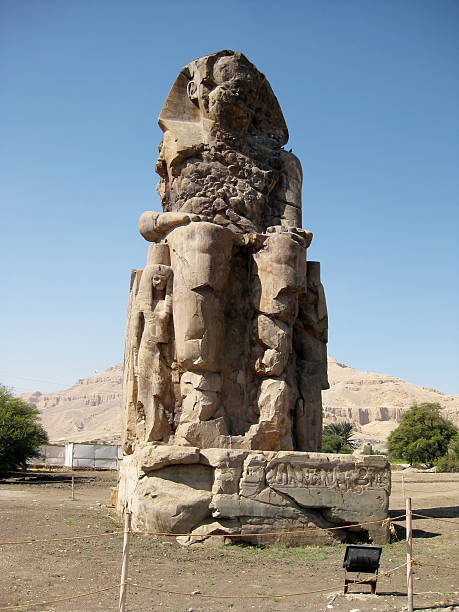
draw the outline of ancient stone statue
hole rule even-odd
[[[293,154],[283,149],[289,136],[282,112],[266,78],[240,53],[224,51],[192,61],[179,73],[160,114],[159,123],[164,133],[156,167],[160,177],[158,189],[164,212],[144,212],[140,218],[139,231],[151,243],[146,268],[133,272],[126,339],[124,413],[125,417],[125,453],[131,453],[137,445],[152,441],[165,444],[270,450],[315,450],[321,446],[321,390],[327,387],[326,361],[327,313],[318,262],[306,262],[306,252],[313,234],[301,228],[301,164]]]
[[[283,541],[296,544],[351,538],[359,528],[376,542],[387,541],[388,529],[381,523],[387,516],[390,476],[386,458],[312,453],[320,448],[322,424],[321,390],[327,388],[327,313],[319,263],[307,261],[306,254],[313,234],[301,228],[302,171],[298,158],[283,148],[289,138],[282,111],[266,79],[241,53],[222,51],[191,62],[180,72],[161,111],[159,123],[164,133],[157,164],[162,212],[144,212],[138,228],[150,245],[145,269],[132,271],[126,337],[124,380],[124,457],[120,467],[117,510],[130,509],[134,529],[189,534],[182,543],[194,543],[217,533],[265,545],[276,532],[295,531]]]

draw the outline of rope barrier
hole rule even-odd
[[[414,593],[414,595],[418,595],[435,594],[439,594],[443,595],[450,594],[457,594],[459,591],[426,591],[424,592],[418,592]]]
[[[447,566],[435,564],[433,564],[426,562],[417,560],[413,560],[413,564],[414,564],[422,566],[427,566],[445,569],[449,569],[459,571],[459,567]]]
[[[326,527],[324,528],[316,527],[299,530],[270,532],[235,534],[224,533],[216,534],[194,533],[150,532],[152,531],[140,531],[130,532],[134,535],[149,535],[169,537],[229,537],[284,536],[282,535],[309,533],[315,531],[332,531],[353,528],[373,524],[381,524],[391,529],[393,521],[404,518],[405,514],[399,516],[382,520],[365,522],[361,523],[335,527]],[[124,531],[115,531],[101,534],[93,534],[45,539],[35,539],[19,541],[8,541],[0,542],[0,546],[3,545],[26,544],[65,541],[93,538],[125,534]]]
[[[33,602],[25,603],[21,605],[13,606],[1,607],[0,611],[16,610],[26,608],[48,605],[77,599],[86,597],[95,594],[119,588],[119,584],[111,586],[81,594],[66,597],[48,601],[37,602]]]
[[[26,544],[65,541],[94,538],[110,536],[115,535],[119,535],[125,533],[122,531],[115,531],[111,532],[98,534],[90,534],[82,536],[61,537],[57,538],[43,539],[35,539],[20,541],[8,541],[0,542],[0,546],[3,545]]]
[[[165,532],[137,531],[133,532],[133,535],[150,535],[166,537],[229,537],[233,538],[242,537],[269,536],[280,536],[292,534],[305,534],[316,531],[333,531],[358,527],[373,524],[380,524],[383,526],[391,527],[391,522],[405,517],[407,515],[404,514],[393,518],[387,518],[383,520],[371,521],[335,527],[324,527],[326,528],[315,527],[299,530],[268,532],[234,534],[226,533],[213,534],[203,533],[179,533]]]
[[[249,595],[218,595],[206,594],[195,592],[182,592],[148,586],[132,582],[128,580],[127,582],[84,593],[72,596],[46,601],[25,603],[21,605],[14,606],[0,607],[0,611],[4,611],[17,610],[23,608],[43,606],[86,597],[103,592],[119,588],[123,585],[140,588],[146,590],[167,594],[195,597],[196,596],[209,599],[236,599],[240,600],[255,599],[274,599],[292,597],[297,597],[319,593],[332,592],[338,587],[342,587],[342,581],[336,584],[331,587],[303,592],[263,595],[259,594]],[[387,577],[391,577],[393,573],[408,564],[404,563],[394,568],[379,575],[379,578]],[[364,579],[352,584],[365,584],[366,580]]]
[[[433,517],[413,512],[412,515],[420,518],[434,520],[449,523],[459,524],[459,521],[457,521],[453,519],[448,519]]]
[[[149,535],[159,537],[187,537],[192,539],[213,537],[226,538],[239,538],[272,536],[307,535],[316,532],[328,532],[353,529],[370,525],[380,525],[389,529],[394,536],[395,530],[393,522],[408,519],[407,529],[410,530],[410,517],[459,524],[458,520],[437,518],[413,512],[407,507],[406,513],[390,518],[332,527],[320,527],[316,526],[288,531],[279,531],[250,533],[181,533],[142,531],[132,532],[129,523],[121,530],[103,533],[41,539],[32,539],[20,541],[10,541],[0,542],[0,546],[5,545],[44,543],[91,539],[103,537],[110,537],[123,534],[129,538],[130,535]],[[208,599],[243,600],[292,598],[321,593],[332,593],[343,586],[341,581],[326,588],[321,588],[303,592],[274,594],[220,595],[203,593],[199,591],[185,592],[141,584],[127,580],[127,573],[122,575],[118,584],[71,596],[63,597],[47,601],[31,602],[19,605],[0,607],[0,611],[10,611],[51,605],[83,598],[120,588],[125,591],[127,587],[136,588],[159,593],[188,597],[196,596]],[[411,567],[424,566],[448,570],[459,571],[459,567],[435,564],[414,559],[408,555],[407,562],[379,574],[379,579],[391,579],[394,574],[400,576],[399,569],[408,567],[411,576]],[[408,583],[408,594],[411,598],[411,610],[413,593],[412,583]],[[363,579],[352,583],[356,585],[366,584],[368,579]],[[459,530],[454,529],[443,535],[449,535]],[[435,592],[415,593],[419,595]]]
[[[16,606],[1,607],[0,611],[16,610],[26,607],[34,607],[58,603],[86,597],[125,586],[129,586],[161,593],[185,596],[199,596],[212,599],[264,599],[298,597],[318,593],[333,592],[341,583],[326,588],[303,592],[265,595],[215,595],[192,592],[183,592],[158,588],[127,581],[116,585],[72,596],[41,602],[32,602]],[[381,520],[328,528],[315,527],[299,530],[256,533],[234,534],[222,533],[216,534],[156,532],[143,531],[130,533],[142,535],[167,536],[204,537],[241,537],[282,536],[292,534],[305,534],[317,531],[332,531],[353,528],[373,524],[380,524],[387,527],[393,532],[394,528],[391,522],[406,518],[406,513],[398,516]],[[126,531],[114,531],[108,533],[44,539],[33,539],[29,540],[0,542],[1,545],[28,544],[67,541],[105,537],[124,534]],[[427,566],[450,570],[459,571],[458,567],[440,565],[412,559],[412,566]],[[395,572],[408,564],[404,563],[379,575],[380,578],[391,578]],[[459,523],[453,519],[439,519],[416,513],[412,514],[417,517],[423,519],[439,520],[445,522]],[[367,581],[363,580],[353,584],[363,584]]]
[[[216,599],[235,599],[239,600],[254,599],[274,599],[292,597],[298,597],[317,593],[332,592],[338,587],[342,587],[342,581],[333,585],[331,587],[303,592],[276,594],[263,595],[259,594],[249,595],[220,595],[206,594],[198,592],[183,592],[142,585],[128,581],[129,586],[137,587],[143,589],[168,594]],[[406,562],[388,571],[378,575],[380,577],[388,577],[390,578],[395,571],[402,568],[408,564]],[[353,583],[354,585],[367,583],[365,578],[363,580]]]
[[[338,585],[329,588],[297,593],[282,594],[264,595],[254,594],[256,595],[215,595],[192,592],[184,592],[174,591],[152,587],[135,583],[128,582],[129,586],[137,587],[143,589],[168,594],[197,597],[216,599],[235,599],[239,600],[254,599],[265,599],[295,597],[318,593],[334,591]],[[338,583],[341,587],[343,583]]]

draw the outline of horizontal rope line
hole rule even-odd
[[[328,527],[324,528],[316,527],[300,530],[256,533],[232,534],[225,533],[219,534],[180,533],[164,532],[136,531],[129,532],[134,535],[138,534],[175,537],[239,537],[270,536],[309,533],[315,531],[330,531],[347,529],[372,524],[376,524],[380,523],[389,527],[391,522],[405,517],[405,515],[401,515],[393,518],[374,521],[370,521],[361,523],[335,527]],[[125,531],[115,531],[101,534],[90,534],[86,535],[44,539],[34,539],[19,541],[8,541],[0,542],[0,546],[5,545],[42,543],[94,538],[125,534]]]
[[[459,520],[440,518],[432,517],[413,512],[412,511],[412,515],[420,518],[434,520],[449,523],[459,524]]]
[[[248,599],[272,599],[303,596],[318,593],[334,591],[338,587],[342,587],[342,581],[331,587],[303,592],[278,594],[262,595],[258,594],[252,595],[215,595],[199,593],[174,591],[166,589],[157,588],[130,582],[128,581],[129,586],[131,586],[162,593],[186,596],[199,597],[214,599],[237,599],[241,600]],[[404,563],[388,571],[387,571],[379,575],[379,578],[386,577],[391,577],[394,572],[408,564]],[[353,583],[354,584],[366,584],[368,579],[364,579]]]
[[[87,534],[89,535],[63,537],[46,539],[35,539],[20,541],[10,541],[0,542],[0,546],[3,545],[26,544],[65,541],[94,538],[110,536],[117,535],[121,535],[125,532],[121,531],[115,531],[111,532],[98,534]]]
[[[432,564],[427,562],[421,561],[417,559],[413,559],[412,563],[416,562],[415,563],[421,566],[427,566],[440,568],[445,569],[450,569],[459,571],[459,567],[447,566],[436,564]]]
[[[25,608],[41,606],[73,600],[86,597],[91,595],[96,594],[107,591],[120,588],[121,584],[117,584],[112,586],[76,595],[58,599],[40,602],[30,602],[22,604],[23,605],[2,607],[1,606],[0,611],[15,610]]]
[[[173,591],[165,589],[156,588],[129,582],[130,586],[162,593],[194,597],[200,597],[214,599],[236,599],[240,600],[251,599],[265,599],[293,597],[302,596],[316,593],[333,591],[338,585],[330,588],[298,593],[266,595],[214,595],[198,593]],[[341,586],[342,582],[338,584]]]
[[[204,598],[223,599],[272,599],[301,596],[318,593],[334,591],[336,587],[342,586],[342,582],[338,583],[332,587],[297,593],[264,595],[215,595],[174,591],[147,586],[128,581],[119,584],[72,596],[39,602],[32,602],[14,606],[1,607],[0,611],[16,610],[26,607],[35,607],[68,601],[77,599],[119,588],[124,585],[162,593],[189,596],[199,596]],[[394,572],[408,564],[404,563],[394,568],[379,575],[379,578],[386,577],[391,577]],[[365,584],[367,579],[352,583],[355,584]]]
[[[405,515],[402,515],[392,518],[389,523],[387,519],[375,521],[371,521],[335,527],[324,527],[326,528],[315,527],[299,530],[268,532],[235,534],[223,533],[217,534],[195,533],[180,533],[164,532],[138,531],[132,532],[134,535],[139,534],[148,535],[176,537],[244,537],[267,536],[278,536],[293,534],[306,534],[315,531],[332,531],[346,529],[373,524],[379,524],[389,526],[391,522],[405,517]]]

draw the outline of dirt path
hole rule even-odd
[[[395,571],[391,577],[378,579],[378,596],[355,594],[342,596],[344,546],[293,548],[274,546],[262,549],[235,545],[219,547],[216,539],[209,544],[187,548],[149,536],[133,536],[129,569],[130,580],[160,590],[154,591],[133,587],[129,587],[127,608],[130,612],[149,610],[190,611],[247,611],[377,612],[402,610],[406,604],[405,567]],[[0,607],[22,605],[21,610],[76,611],[117,610],[118,588],[82,599],[36,607],[23,605],[27,602],[48,601],[115,585],[119,582],[122,535],[88,538],[92,534],[107,533],[122,528],[119,519],[112,509],[107,508],[109,487],[116,485],[114,473],[75,472],[76,500],[71,500],[71,473],[29,472],[25,479],[10,479],[0,483],[0,541],[82,536],[80,540],[0,546]],[[447,568],[459,567],[459,474],[422,474],[404,471],[403,477],[405,492],[412,497],[414,511],[433,518],[415,520],[414,556],[422,563],[415,570],[415,592],[425,593],[415,597],[415,607],[433,610],[459,610],[459,571]],[[383,547],[381,573],[405,562],[405,544],[402,540]],[[402,472],[394,472],[391,501],[392,515],[403,514]],[[280,598],[282,594],[306,592],[330,587],[331,592]],[[162,591],[201,592],[195,595],[168,594]],[[224,599],[204,598],[199,595],[216,595],[229,597]],[[404,524],[399,522],[398,537],[403,538]],[[243,595],[259,596],[252,599],[238,599]],[[272,594],[280,596],[268,599],[259,597]]]

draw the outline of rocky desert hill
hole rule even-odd
[[[388,375],[358,371],[328,356],[328,372],[330,389],[322,393],[324,422],[329,423],[347,420],[353,422],[361,432],[375,438],[386,439],[389,434],[399,423],[402,413],[416,403],[438,403],[443,407],[442,415],[459,427],[459,395],[448,396],[435,389],[410,384],[401,379]]]
[[[122,365],[116,365],[103,372],[85,379],[80,379],[71,387],[63,391],[44,393],[38,391],[21,395],[23,399],[37,407],[41,412],[42,424],[48,433],[50,440],[54,442],[61,441],[83,442],[93,440],[109,440],[116,441],[120,440],[121,424],[122,389]]]
[[[400,379],[388,375],[358,371],[329,357],[328,361],[330,389],[323,393],[324,417],[325,423],[349,420],[355,424],[364,437],[383,439],[397,426],[403,411],[417,402],[437,402],[443,406],[443,416],[459,426],[459,395],[448,396],[434,389],[412,385]],[[117,365],[101,373],[86,379],[81,379],[67,390],[49,393],[34,392],[22,395],[23,399],[35,405],[42,412],[42,422],[52,441],[69,441],[80,442],[92,440],[119,440],[121,427],[122,377],[122,365]]]

